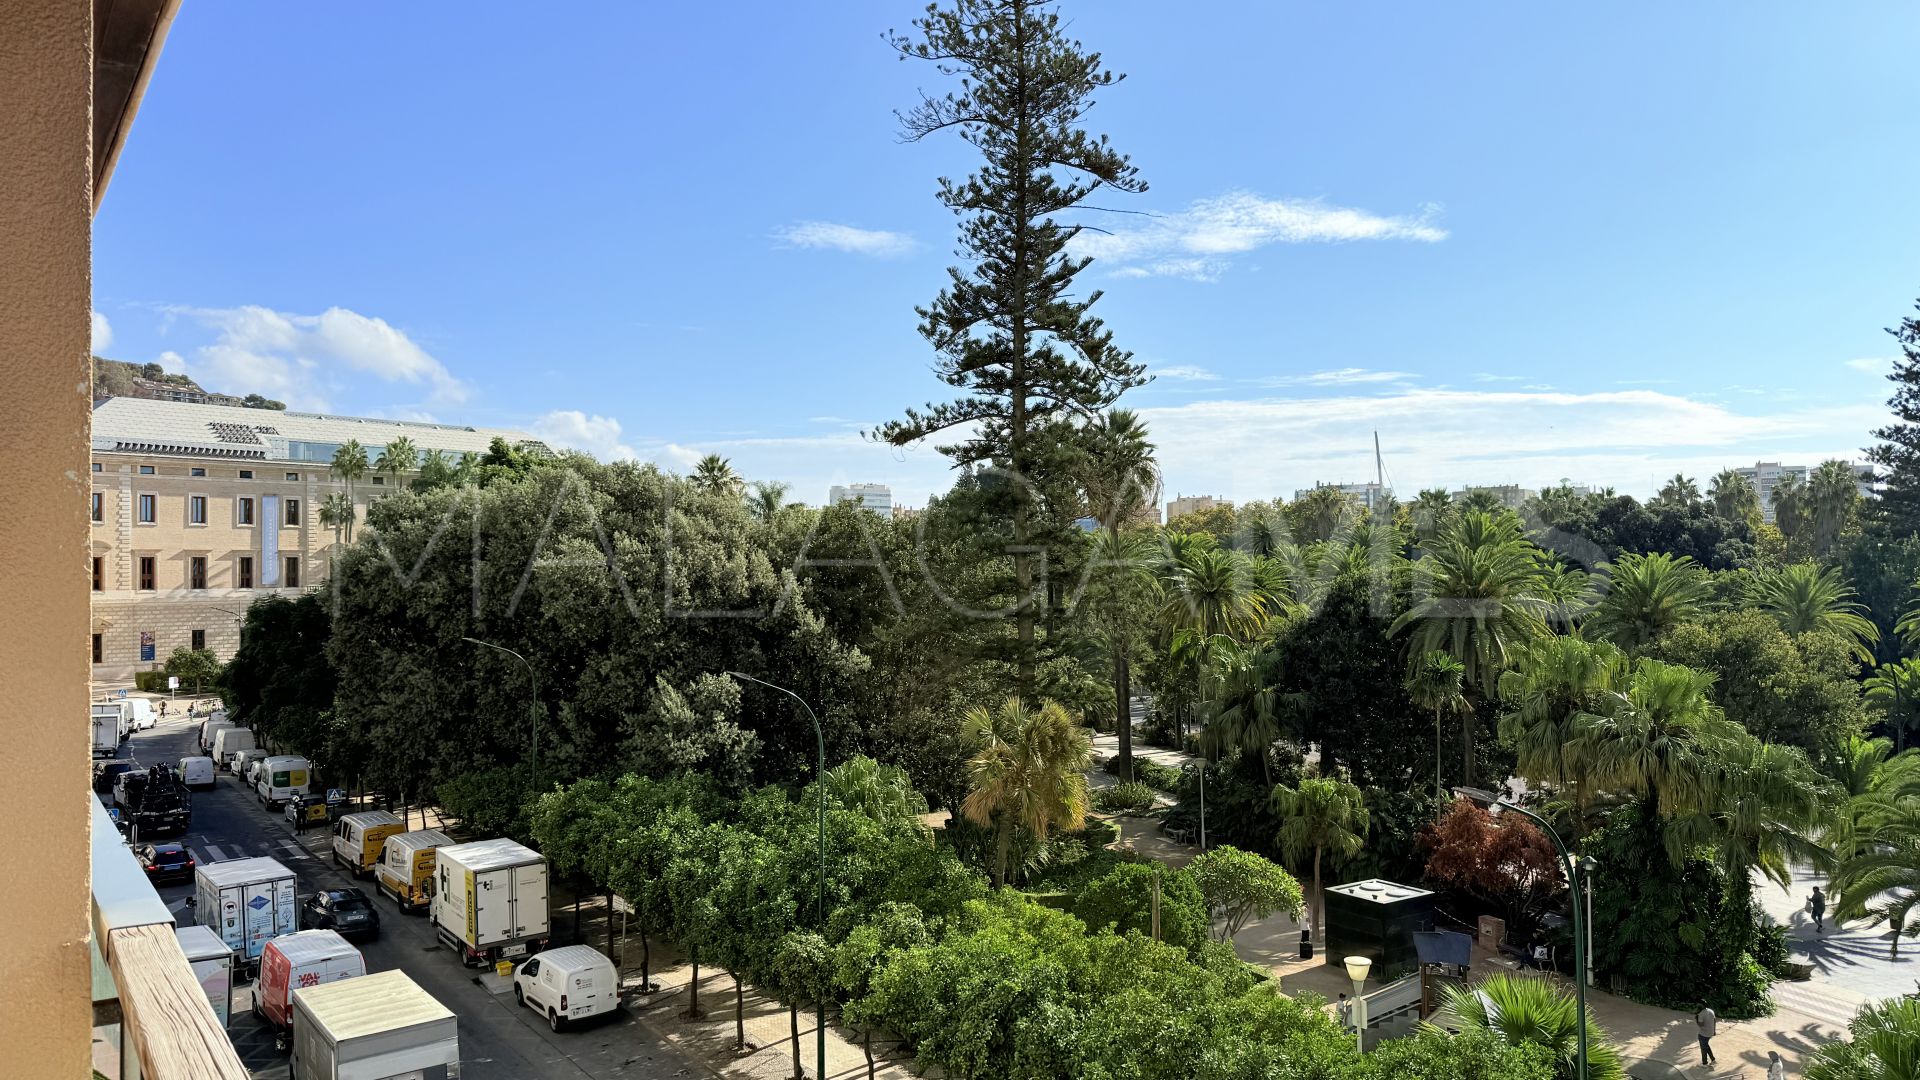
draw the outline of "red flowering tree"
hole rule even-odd
[[[1468,799],[1459,798],[1441,817],[1421,831],[1418,844],[1427,857],[1425,872],[1429,882],[1461,892],[1502,911],[1510,927],[1532,926],[1550,901],[1566,887],[1559,859],[1551,842],[1533,823],[1514,813],[1498,817]]]

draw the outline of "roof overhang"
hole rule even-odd
[[[181,0],[93,0],[94,63],[93,74],[93,203],[97,212]]]

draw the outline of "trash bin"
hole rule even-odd
[[[503,978],[510,978],[514,970],[514,963],[510,960],[502,960],[496,961],[495,970],[496,974]]]

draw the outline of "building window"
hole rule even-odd
[[[194,650],[202,650],[206,648],[206,631],[203,629],[195,629],[191,631],[191,648]]]
[[[374,486],[384,486],[385,477],[376,475],[371,478]]]
[[[92,662],[96,664],[103,663],[103,635],[99,633],[91,634]]]
[[[91,561],[92,575],[92,591],[99,592],[104,590],[104,557],[94,556]]]
[[[285,511],[284,524],[288,526],[297,526],[301,525],[300,514],[300,500],[289,498],[284,501]]]
[[[207,559],[203,556],[192,556],[189,562],[189,587],[193,589],[205,589],[207,585]]]
[[[155,467],[150,465],[143,465],[138,468],[139,475],[155,475],[156,471]]]
[[[150,592],[156,588],[155,579],[155,557],[149,556],[139,557],[139,589]]]
[[[300,559],[296,556],[286,556],[285,561],[285,585],[289,588],[298,588],[300,584],[299,574],[300,570]]]
[[[102,463],[94,462],[90,464],[92,472],[99,472],[103,471]]]
[[[237,561],[237,587],[249,589],[253,587],[253,559],[249,556],[240,556]]]
[[[284,474],[287,482],[298,482],[300,479],[300,474],[297,472],[288,472]]]
[[[207,525],[207,497],[203,495],[189,495],[188,521],[189,525]]]
[[[94,523],[104,522],[104,494],[100,492],[92,492],[90,496],[90,518]]]
[[[237,476],[241,479],[253,479],[253,470],[247,469],[240,469]]]
[[[250,497],[241,497],[236,500],[236,524],[240,526],[251,526],[255,524],[254,511],[254,499]]]
[[[153,524],[156,520],[156,496],[150,493],[138,495],[138,522],[144,524]]]
[[[204,467],[190,467],[190,477],[206,477],[206,471]]]

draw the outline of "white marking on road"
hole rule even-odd
[[[223,850],[217,845],[209,844],[206,847],[207,858],[206,861],[224,861],[227,857]]]

